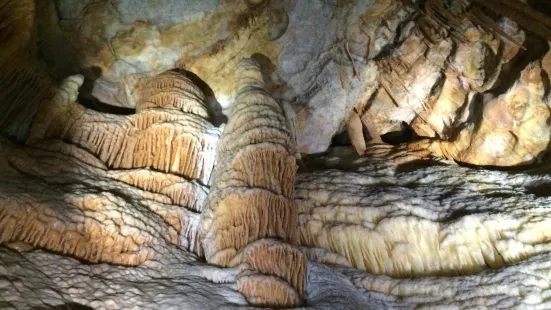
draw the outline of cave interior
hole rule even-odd
[[[551,309],[551,1],[545,0],[0,0],[0,309]]]

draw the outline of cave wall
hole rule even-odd
[[[184,68],[195,73],[208,84],[215,94],[213,105],[227,111],[235,99],[233,74],[240,59],[252,56],[264,64],[270,90],[276,99],[286,105],[296,125],[299,150],[305,153],[324,152],[329,146],[333,135],[343,130],[347,113],[360,98],[361,85],[374,80],[378,72],[372,65],[362,69],[367,61],[382,54],[404,35],[401,30],[412,17],[412,11],[397,3],[364,1],[205,1],[159,2],[141,1],[90,1],[86,5],[72,1],[57,0],[61,29],[73,46],[81,67],[94,82],[91,94],[105,103],[133,108],[136,103],[134,89],[143,75],[154,74],[175,66]],[[354,57],[358,67],[352,70],[350,57]]]
[[[549,134],[540,134],[534,139],[534,131],[547,126],[548,118],[546,53],[549,49],[548,44],[550,19],[544,16],[532,21],[533,27],[526,26],[527,16],[498,10],[477,1],[466,10],[464,1],[444,5],[442,1],[290,1],[208,1],[204,2],[90,1],[86,3],[56,0],[60,27],[86,77],[87,91],[80,96],[112,105],[135,108],[144,78],[174,67],[184,68],[198,75],[209,87],[209,103],[218,114],[227,114],[235,99],[235,81],[231,78],[240,59],[251,56],[262,63],[269,90],[277,101],[283,105],[296,137],[298,151],[307,154],[327,151],[334,136],[344,133],[346,143],[353,143],[360,153],[366,150],[365,143],[381,141],[381,135],[401,131],[403,121],[419,136],[457,143],[434,146],[434,155],[470,164],[503,166],[532,163],[539,160],[547,150]],[[523,87],[531,94],[527,100],[514,104],[528,110],[522,116],[499,103],[501,97],[518,97],[521,73],[530,62],[541,67],[542,80]],[[494,110],[511,110],[506,116],[484,111],[479,106],[495,106]],[[512,5],[502,1],[497,7]],[[532,117],[532,111],[538,111],[539,117]],[[517,22],[529,29],[528,34]],[[482,115],[491,114],[486,121]]]
[[[102,309],[141,308],[193,308],[300,307],[316,309],[383,308],[547,308],[551,279],[549,261],[549,165],[544,161],[550,138],[549,66],[548,21],[527,6],[507,0],[492,1],[499,16],[478,2],[467,8],[464,1],[298,1],[92,1],[0,0],[3,57],[0,61],[0,129],[0,307],[5,308],[93,307]],[[331,148],[335,134],[347,137],[352,145]],[[398,129],[399,145],[382,144]],[[495,167],[538,164],[521,170]],[[458,21],[449,12],[468,17]]]

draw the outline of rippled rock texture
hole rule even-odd
[[[551,222],[550,167],[544,159],[549,143],[549,20],[528,5],[510,0],[492,0],[490,10],[480,1],[251,1],[92,1],[0,0],[0,308],[197,309],[266,307],[316,309],[530,308],[550,308],[551,268],[550,226]],[[330,147],[334,135],[346,131],[352,146]],[[513,170],[494,167],[538,164]]]
[[[494,22],[481,12],[481,8],[474,4],[460,15],[452,15],[454,7],[443,6],[440,1],[425,1],[424,14],[417,22],[411,33],[389,57],[379,63],[380,73],[378,88],[370,88],[365,100],[356,105],[349,118],[348,131],[358,152],[362,154],[366,151],[365,140],[379,141],[391,138],[393,132],[405,131],[401,124],[406,124],[414,134],[416,139],[431,138],[412,147],[431,150],[433,156],[442,157],[463,163],[486,166],[509,166],[530,164],[539,161],[548,151],[551,135],[550,131],[549,73],[549,46],[547,40],[529,35],[510,19],[503,17]],[[551,26],[551,19],[543,16],[542,21]],[[441,28],[444,21],[451,27]],[[482,31],[489,28],[498,30],[491,32]]]
[[[406,122],[419,136],[448,141],[462,140],[434,154],[467,163],[498,166],[530,163],[540,158],[546,147],[548,135],[541,135],[533,142],[529,137],[532,125],[546,123],[545,116],[528,121],[529,115],[515,121],[525,129],[511,128],[502,134],[488,136],[477,128],[463,129],[470,126],[495,128],[499,125],[481,125],[480,111],[469,112],[479,106],[494,105],[491,99],[510,93],[528,59],[537,63],[543,59],[546,43],[521,29],[515,21],[547,39],[551,38],[551,19],[512,1],[493,1],[502,4],[461,1],[455,3],[438,0],[418,1],[289,1],[149,1],[98,0],[83,2],[56,0],[61,29],[73,48],[75,58],[87,77],[88,93],[108,104],[135,108],[144,77],[178,66],[194,72],[212,88],[208,100],[217,113],[228,113],[236,95],[233,75],[241,58],[251,56],[265,65],[267,88],[284,107],[290,121],[295,128],[298,150],[303,153],[321,153],[330,146],[332,137],[346,130],[359,153],[365,151],[365,141],[381,141],[381,135],[402,130],[401,122]],[[533,94],[524,106],[546,105],[545,94],[539,96],[535,82],[525,88]],[[494,116],[494,122],[512,122],[504,115]],[[510,18],[496,16],[491,7],[506,7],[493,10]],[[485,154],[477,159],[472,150]]]
[[[413,17],[412,11],[398,3],[373,3],[369,1],[243,1],[97,1],[81,2],[57,0],[61,28],[74,47],[80,66],[94,82],[91,94],[102,101],[113,105],[135,107],[137,100],[134,90],[144,75],[159,73],[175,66],[194,72],[211,87],[215,96],[213,105],[228,111],[236,96],[233,76],[239,62],[244,57],[252,57],[266,66],[267,88],[279,102],[284,103],[295,121],[299,151],[306,153],[323,152],[328,148],[334,135],[343,130],[348,112],[360,98],[362,85],[373,80],[376,73],[375,66],[365,67],[365,61],[378,56],[393,45],[400,35],[403,24]],[[352,61],[357,62],[357,67],[352,68]]]

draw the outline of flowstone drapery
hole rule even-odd
[[[132,90],[137,100],[135,110],[124,115],[95,111],[77,100],[84,78],[75,74],[58,81],[40,59],[36,31],[55,32],[37,18],[40,3],[30,0],[0,0],[0,219],[0,308],[198,309],[270,307],[311,309],[422,308],[452,307],[456,308],[527,309],[551,307],[548,297],[551,291],[551,254],[549,226],[551,222],[551,178],[548,164],[522,169],[493,169],[462,166],[448,159],[470,162],[476,150],[500,151],[504,153],[484,153],[477,164],[500,165],[499,160],[523,153],[542,158],[547,146],[549,80],[545,78],[548,56],[526,65],[507,92],[488,101],[476,126],[462,128],[473,141],[488,141],[487,135],[517,136],[516,144],[472,144],[425,139],[395,146],[362,142],[361,158],[352,146],[330,148],[325,154],[299,157],[291,112],[270,96],[268,68],[259,56],[240,60],[234,79],[236,99],[225,125],[217,127],[209,89],[191,72],[177,68],[146,77]],[[356,105],[354,131],[361,137],[369,111]],[[396,2],[374,8],[404,12]],[[443,84],[444,93],[456,94],[451,78]],[[269,4],[247,1],[251,8]],[[368,82],[365,92],[377,91]],[[349,1],[338,1],[338,8],[345,7]],[[454,126],[443,125],[441,135]],[[419,36],[408,41],[414,48]]]

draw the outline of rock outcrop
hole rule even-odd
[[[71,57],[56,21],[53,2],[46,0],[0,0],[0,81],[0,309],[73,308],[128,309],[298,307],[316,309],[535,308],[548,308],[551,291],[550,168],[544,159],[549,143],[551,53],[548,46],[549,20],[528,4],[509,0],[476,1],[425,1],[422,8],[414,1],[162,1],[158,2],[93,0],[86,3],[56,0],[63,30],[77,53]],[[353,145],[328,148],[333,136],[346,128]],[[526,165],[532,162],[540,166],[498,170],[495,166]],[[401,126],[402,134],[387,132]],[[327,150],[323,155],[300,155]],[[229,117],[223,126],[221,112]],[[512,19],[492,15],[491,10]]]
[[[323,166],[332,169],[299,174],[296,187],[296,198],[300,208],[299,215],[300,243],[306,246],[324,248],[347,259],[352,266],[370,273],[402,278],[433,276],[451,276],[475,274],[487,269],[499,269],[551,250],[548,246],[549,235],[546,230],[550,217],[549,197],[538,194],[545,189],[549,175],[533,176],[523,173],[507,173],[484,170],[472,170],[453,165],[448,162],[418,158],[418,154],[396,147],[372,144],[366,158],[354,160],[342,155],[338,158],[318,159],[312,163],[306,161],[307,165]]]
[[[9,183],[4,184],[1,207],[2,217],[0,228],[3,243],[24,243],[73,256],[89,262],[108,262],[127,265],[137,265],[151,258],[165,242],[200,253],[199,215],[206,199],[206,188],[213,166],[219,130],[210,124],[200,92],[184,75],[174,72],[167,72],[151,79],[148,85],[156,90],[140,105],[139,113],[128,117],[98,113],[82,107],[75,100],[83,77],[77,76],[66,79],[45,112],[36,116],[26,146],[21,149],[3,140],[4,173],[11,176]],[[25,189],[19,186],[17,180],[23,177],[21,173],[38,176],[33,186],[37,196],[24,194]],[[164,148],[157,147],[163,141]],[[147,216],[150,211],[154,217]]]
[[[384,1],[373,6],[364,1],[244,1],[182,1],[177,3],[168,1],[92,1],[85,4],[67,0],[57,0],[61,27],[74,48],[75,53],[91,87],[91,95],[108,104],[134,108],[139,100],[134,90],[144,77],[161,72],[176,66],[194,72],[211,87],[214,95],[210,100],[211,105],[227,114],[236,98],[234,74],[242,58],[251,57],[264,64],[268,92],[286,106],[296,125],[298,148],[303,153],[323,152],[330,146],[332,136],[344,130],[348,112],[360,98],[363,84],[372,80],[376,71],[374,65],[364,68],[366,61],[382,54],[398,40],[404,23],[411,19],[413,11],[396,2]]]
[[[424,14],[417,22],[411,33],[391,55],[378,63],[380,76],[364,100],[357,103],[348,119],[348,134],[360,155],[366,152],[366,141],[377,142],[387,140],[398,132],[412,140],[426,138],[432,139],[412,145],[414,149],[424,148],[431,151],[433,155],[468,164],[490,166],[510,166],[531,164],[540,160],[547,152],[551,135],[549,129],[548,74],[542,66],[549,47],[547,42],[527,35],[514,21],[524,25],[525,18],[518,17],[524,14],[534,17],[532,9],[520,3],[516,8],[518,15],[509,14],[516,21],[503,17],[497,21],[485,15],[476,4],[467,6],[463,0],[447,5],[437,0],[431,0],[424,3]],[[402,126],[404,122],[416,133],[412,136]],[[551,24],[551,19],[544,18],[539,21]]]
[[[244,269],[238,280],[238,288],[251,304],[261,306],[284,307],[300,306],[303,302],[306,271],[306,260],[304,254],[292,245],[297,244],[297,208],[293,198],[296,167],[292,137],[287,128],[283,110],[268,94],[265,89],[266,85],[258,64],[251,60],[243,60],[237,72],[237,80],[238,86],[237,97],[219,146],[216,168],[207,208],[203,214],[204,247],[207,261],[223,267],[234,267],[244,263]]]
[[[547,228],[549,197],[547,193],[551,181],[547,168],[523,172],[506,172],[468,169],[447,161],[427,159],[422,163],[399,160],[405,158],[416,158],[415,154],[392,147],[377,147],[370,159],[355,159],[338,151],[323,158],[304,160],[311,169],[325,169],[298,175],[296,197],[300,208],[299,221],[302,249],[311,261],[306,264],[307,277],[304,288],[305,309],[401,308],[406,309],[449,307],[468,309],[475,307],[499,308],[546,308],[551,272]],[[240,307],[245,309],[248,302],[237,290],[244,268],[220,268],[206,265],[185,249],[170,246],[155,234],[154,253],[146,262],[131,268],[105,264],[84,264],[74,259],[37,250],[18,253],[0,247],[0,304],[7,309],[23,309],[48,306],[87,306],[93,308],[122,309],[137,306],[146,309],[177,307],[213,308],[218,307]],[[138,227],[142,234],[157,228],[154,214],[142,207],[147,200],[138,196],[130,209],[119,204],[118,209],[137,216],[148,225]],[[67,175],[56,173],[43,179],[55,189],[66,188],[74,190],[82,176],[60,183]],[[110,200],[141,193],[119,186],[118,192],[109,187],[116,182],[92,180],[114,193]],[[30,174],[13,181],[34,197],[25,186],[37,187],[26,179]],[[244,283],[259,284],[254,276]],[[327,247],[330,251],[317,250],[311,246]],[[280,296],[275,286],[271,296]],[[449,249],[443,256],[435,251]],[[95,188],[89,183],[79,187]],[[241,288],[245,291],[252,287],[246,285]],[[270,264],[278,261],[264,260]]]
[[[208,184],[214,161],[216,146],[220,133],[219,129],[211,124],[208,111],[203,93],[191,80],[181,73],[171,71],[152,77],[145,85],[141,101],[136,108],[136,114],[128,116],[100,113],[84,107],[75,101],[76,97],[63,98],[59,95],[46,110],[35,117],[27,142],[28,146],[45,140],[56,139],[68,142],[88,151],[96,156],[107,166],[112,169],[146,168],[172,173]],[[75,93],[82,82],[82,77],[77,77],[78,81],[69,80],[65,82],[74,89],[61,88],[62,97],[66,91]]]

